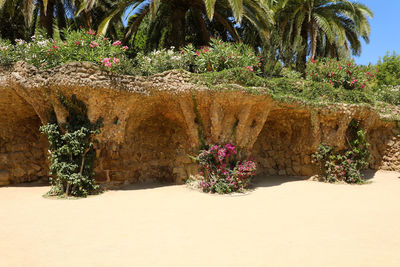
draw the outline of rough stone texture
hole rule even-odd
[[[234,91],[215,91],[190,83],[190,73],[179,71],[171,71],[148,77],[133,77],[110,74],[88,63],[69,63],[45,72],[20,62],[9,68],[0,68],[0,185],[30,181],[46,176],[48,171],[47,162],[47,140],[38,131],[39,126],[47,122],[50,110],[54,109],[59,122],[65,121],[66,112],[59,102],[57,94],[61,93],[69,97],[74,94],[87,105],[89,118],[94,121],[101,117],[104,119],[104,128],[98,137],[96,179],[100,182],[112,184],[130,183],[155,179],[161,181],[182,183],[189,175],[197,173],[197,167],[187,155],[197,152],[202,140],[209,143],[233,142],[239,145],[244,153],[253,155],[258,163],[260,173],[279,175],[312,175],[317,171],[311,161],[311,156],[322,141],[339,149],[345,147],[345,135],[349,122],[353,119],[360,121],[367,132],[367,137],[371,145],[371,158],[370,167],[374,169],[400,170],[400,135],[395,122],[386,120],[369,108],[352,105],[336,105],[314,108],[297,104],[286,104],[277,102],[267,95],[253,95],[239,89]]]

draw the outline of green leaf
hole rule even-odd
[[[214,14],[215,4],[216,0],[204,0],[204,4],[205,4],[208,17],[210,21],[213,19]]]

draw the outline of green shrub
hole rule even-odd
[[[353,60],[340,60],[340,61],[332,59],[323,59],[319,60],[311,60],[307,63],[306,74],[306,79],[312,81],[325,83],[330,85],[335,88],[343,88],[349,90],[363,90],[369,82],[373,79],[374,75],[374,70],[368,68],[364,66],[359,66],[355,64]]]
[[[376,80],[378,85],[382,86],[383,85],[391,85],[393,86],[400,85],[400,55],[395,54],[394,52],[391,56],[388,52],[383,58],[379,60],[377,65],[378,71],[376,75]]]
[[[0,64],[9,64],[18,61],[19,59],[15,51],[15,49],[13,45],[7,40],[0,39]]]
[[[74,96],[70,100],[60,95],[60,100],[63,105],[69,112],[66,123],[62,125],[57,124],[56,118],[53,122],[41,127],[39,131],[48,136],[50,153],[50,174],[55,175],[49,180],[52,186],[48,194],[52,196],[66,196],[85,197],[98,191],[98,187],[93,178],[94,173],[93,166],[96,158],[96,154],[93,147],[95,135],[99,134],[102,126],[101,118],[95,123],[91,123],[87,116],[87,111],[85,105]]]
[[[357,121],[352,121],[349,126],[348,130],[346,134],[346,139],[349,147],[343,151],[335,152],[333,148],[324,144],[320,145],[317,151],[313,156],[314,161],[319,165],[323,179],[328,182],[344,181],[348,183],[356,183],[360,184],[365,182],[363,175],[361,174],[361,170],[365,169],[368,165],[369,153],[369,144],[366,140],[366,134],[360,127]]]
[[[400,105],[400,85],[396,86],[390,85],[382,85],[380,86],[374,90],[375,98],[379,101],[380,101],[394,105]]]
[[[281,75],[286,78],[293,79],[300,79],[302,78],[302,74],[299,72],[289,68],[282,68],[281,72],[280,70],[280,75]]]

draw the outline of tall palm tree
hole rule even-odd
[[[373,16],[372,11],[366,6],[362,4],[345,0],[289,0],[283,8],[276,12],[276,19],[282,36],[281,41],[293,42],[296,38],[301,37],[304,47],[297,53],[297,64],[299,70],[304,70],[307,56],[310,55],[312,59],[319,55],[326,55],[328,51],[331,56],[337,56],[343,47],[355,54],[359,54],[361,50],[361,46],[360,37],[369,43],[370,27],[368,18]]]
[[[7,39],[13,41],[16,39],[23,39],[27,40],[30,36],[31,32],[31,27],[25,25],[24,20],[24,0],[12,0],[14,1],[6,0],[0,0],[0,38]]]
[[[202,39],[206,42],[210,37],[210,21],[216,20],[221,24],[233,39],[238,40],[240,39],[234,25],[242,21],[243,16],[247,18],[258,30],[258,32],[262,38],[267,39],[271,25],[273,24],[273,14],[268,5],[266,0],[191,0],[193,1],[179,0],[119,0],[114,3],[114,7],[98,27],[98,34],[106,34],[110,26],[110,22],[116,18],[120,18],[128,10],[133,10],[134,16],[125,33],[125,39],[127,39],[136,31],[146,15],[150,14],[153,20],[159,18],[159,22],[153,24],[154,35],[157,35],[159,44],[160,39],[168,40],[165,45],[178,47],[184,45],[185,41],[187,22],[187,16],[191,16],[191,20],[196,24]],[[234,21],[229,18],[234,17]],[[105,0],[97,0],[100,2]],[[229,8],[230,12],[226,12]]]
[[[23,13],[25,18],[25,22],[26,26],[30,27],[38,14],[39,16],[39,27],[44,28],[49,38],[53,37],[53,31],[56,24],[60,30],[66,27],[68,19],[72,17],[75,9],[85,3],[85,5],[89,5],[88,0],[22,0],[23,5],[21,9]],[[13,2],[15,0],[0,0],[5,2],[9,1]]]

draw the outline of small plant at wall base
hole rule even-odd
[[[60,94],[60,103],[70,112],[65,124],[59,125],[55,119],[50,123],[44,126],[40,127],[40,131],[48,137],[50,148],[50,174],[54,176],[49,179],[52,187],[48,194],[51,196],[66,196],[83,197],[98,192],[99,187],[95,184],[93,167],[96,157],[94,146],[95,136],[100,133],[100,129],[102,126],[102,121],[100,118],[96,123],[91,123],[87,115],[87,111],[85,105],[74,96],[70,100]]]
[[[200,151],[199,155],[193,159],[198,163],[198,165],[202,179],[200,182],[200,186],[204,192],[224,194],[235,192],[242,192],[249,186],[251,178],[256,174],[256,164],[252,161],[241,161],[237,160],[237,147],[229,143],[224,145],[214,145],[210,146],[206,149]]]
[[[318,164],[320,168],[322,177],[326,182],[332,182],[343,181],[347,183],[354,183],[361,184],[365,182],[364,177],[360,171],[368,167],[369,151],[369,144],[366,140],[366,134],[360,127],[358,122],[352,121],[349,126],[348,130],[346,134],[346,138],[348,149],[336,153],[333,148],[321,143],[317,151],[313,156],[314,162]]]

